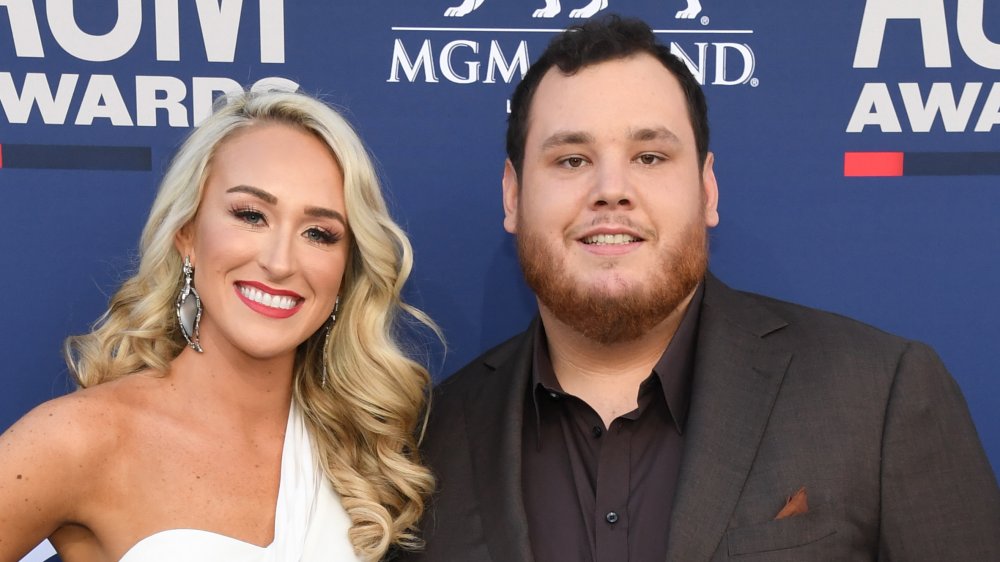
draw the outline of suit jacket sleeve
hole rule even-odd
[[[887,407],[882,445],[880,560],[1000,560],[1000,494],[994,474],[982,448],[960,390],[935,353],[923,344],[911,343],[901,356],[893,382]]]

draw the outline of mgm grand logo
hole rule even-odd
[[[552,34],[560,32],[562,28],[540,28],[536,25],[540,18],[550,22],[565,12],[560,0],[544,0],[544,6],[525,9],[524,20],[534,24],[521,27],[501,27],[488,25],[487,0],[463,0],[460,4],[449,6],[433,15],[434,20],[422,26],[393,26],[394,40],[387,81],[393,83],[489,84],[514,82],[523,77],[531,63],[532,48],[542,50]],[[752,29],[720,29],[712,27],[700,0],[666,0],[671,4],[663,12],[643,15],[670,50],[686,63],[701,84],[715,86],[758,85],[755,50],[744,40],[754,33]],[[609,8],[609,0],[592,0],[582,6],[570,9],[565,15],[576,22],[597,15]]]
[[[609,7],[608,0],[593,0],[586,5],[569,12],[569,18],[588,18]],[[465,0],[460,5],[448,8],[443,14],[447,17],[463,17],[482,6],[485,0]],[[532,18],[553,18],[561,13],[562,8],[559,0],[545,0],[544,7],[532,11]],[[677,12],[675,16],[678,19],[693,19],[701,13],[702,7],[699,0],[688,0],[685,8]]]

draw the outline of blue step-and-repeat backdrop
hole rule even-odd
[[[962,387],[994,468],[1000,468],[1000,219],[1000,0],[875,0],[828,3],[729,0],[385,0],[358,2],[259,0],[122,0],[96,3],[67,0],[0,0],[0,269],[2,280],[0,431],[42,401],[73,390],[59,353],[64,336],[84,331],[104,309],[108,296],[133,267],[138,235],[167,162],[184,135],[209,113],[213,97],[236,86],[301,88],[344,109],[376,156],[394,213],[412,237],[417,261],[408,296],[441,324],[449,350],[431,349],[431,367],[438,381],[485,349],[522,329],[534,313],[534,300],[521,279],[512,242],[501,226],[500,183],[507,101],[516,83],[553,34],[583,18],[613,12],[646,19],[703,82],[709,100],[722,223],[712,234],[712,270],[731,285],[855,317],[878,327],[932,344]]]

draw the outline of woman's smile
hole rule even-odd
[[[239,281],[234,284],[235,292],[249,308],[263,315],[274,318],[287,318],[298,312],[304,299],[298,294],[292,291],[274,289],[261,283],[249,281]]]

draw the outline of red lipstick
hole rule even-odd
[[[278,319],[287,318],[297,313],[300,309],[304,298],[296,292],[272,288],[264,284],[253,281],[239,281],[234,284],[234,290],[238,297],[251,309],[265,316]],[[244,287],[256,289],[273,297],[287,297],[295,300],[294,305],[290,308],[283,308],[270,306],[257,302],[246,295],[240,287]]]

